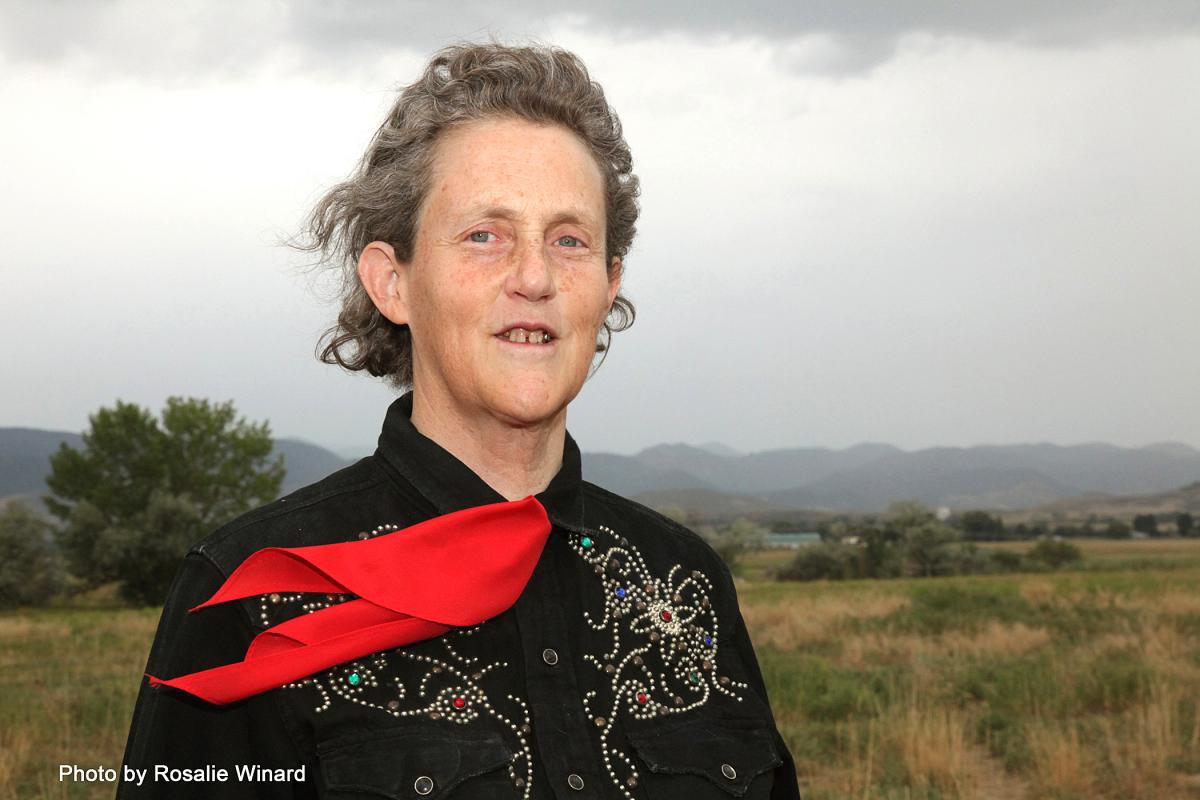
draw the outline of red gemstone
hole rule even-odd
[[[639,692],[636,697],[639,704],[645,704],[648,700],[648,695],[642,692]]]
[[[661,611],[661,618],[665,621],[671,621],[672,617],[671,612],[666,610]]]
[[[460,697],[455,697],[453,700],[453,705],[457,708],[462,709],[466,704],[465,698]]]

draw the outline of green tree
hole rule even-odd
[[[232,402],[214,404],[205,399],[170,397],[163,411],[161,425],[149,411],[118,400],[114,408],[102,408],[92,415],[80,451],[63,444],[51,458],[51,472],[45,481],[53,494],[45,497],[47,508],[65,524],[59,539],[70,570],[89,586],[117,579],[123,596],[139,603],[161,603],[178,563],[191,542],[247,510],[277,497],[285,474],[282,455],[268,463],[273,446],[268,423],[252,424],[237,418]]]
[[[53,525],[23,502],[16,500],[7,503],[0,512],[0,607],[43,604],[61,589],[65,578],[60,558],[53,544]]]
[[[1132,525],[1133,530],[1144,533],[1149,536],[1158,536],[1157,520],[1154,514],[1139,514],[1134,517]]]
[[[1176,527],[1179,536],[1187,537],[1192,535],[1195,530],[1195,523],[1192,514],[1188,512],[1181,512],[1176,515]]]
[[[909,528],[905,535],[905,550],[918,575],[927,577],[953,573],[961,549],[958,532],[942,523],[935,520]]]
[[[1117,539],[1128,539],[1131,535],[1131,530],[1128,524],[1119,520],[1110,520],[1104,531],[1104,536],[1108,538]]]
[[[937,519],[933,511],[919,502],[909,500],[892,502],[885,516],[886,524],[894,530],[897,539],[903,543],[904,552],[917,574],[925,577],[952,573],[958,560],[960,545],[960,533]]]
[[[959,526],[963,533],[963,537],[968,540],[991,540],[1004,538],[1005,532],[1004,524],[1000,517],[991,515],[981,510],[972,510],[963,513],[959,521]]]
[[[937,521],[936,514],[926,506],[915,500],[897,500],[890,504],[884,518],[891,526],[902,531],[920,527],[925,524]]]
[[[862,529],[860,535],[861,547],[861,577],[878,578],[899,577],[903,571],[903,559],[901,534],[894,527],[872,524]]]

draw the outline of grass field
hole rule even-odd
[[[1197,798],[1200,789],[1200,541],[1083,541],[1085,564],[1070,572],[946,578],[782,584],[747,581],[738,590],[782,731],[794,755],[806,798]],[[748,574],[761,574],[789,554],[758,552],[743,566]],[[1031,543],[998,545],[1023,550]]]
[[[805,798],[1200,798],[1200,541],[1081,542],[1088,560],[1080,570],[1056,573],[905,580],[793,584],[740,579],[739,593],[779,723],[795,757]],[[158,614],[156,609],[61,608],[0,613],[0,798],[111,798],[113,786],[57,782],[57,764],[119,766],[134,695]],[[748,576],[761,575],[790,554],[777,551],[752,554],[738,570]]]

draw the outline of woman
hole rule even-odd
[[[347,295],[322,360],[380,376],[405,393],[389,407],[374,455],[222,527],[188,552],[164,610],[134,714],[118,797],[615,797],[640,798],[799,797],[792,758],[777,730],[727,566],[699,536],[653,511],[581,480],[579,448],[566,429],[566,412],[611,333],[632,323],[633,307],[620,293],[623,260],[634,235],[638,185],[617,118],[577,57],[556,48],[463,44],[445,48],[400,96],[352,177],[322,199],[311,216],[312,248],[345,271]]]

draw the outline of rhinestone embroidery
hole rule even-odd
[[[599,736],[605,769],[611,781],[626,799],[635,797],[628,789],[639,785],[637,764],[609,740],[610,731],[622,712],[636,719],[686,712],[706,703],[714,689],[741,702],[744,698],[730,688],[748,688],[747,684],[716,673],[718,620],[710,598],[713,583],[701,572],[674,563],[664,580],[653,576],[639,551],[612,529],[603,525],[590,534],[570,534],[571,549],[593,569],[603,585],[603,610],[597,617],[585,610],[585,621],[592,630],[611,636],[611,646],[598,657],[590,652],[582,657],[601,673],[605,696],[589,690],[584,697],[584,708],[600,732]],[[616,766],[623,763],[628,772],[620,776]]]
[[[675,563],[664,580],[653,576],[638,550],[609,527],[601,526],[595,531],[569,534],[570,548],[593,569],[601,585],[602,613],[583,612],[585,623],[612,643],[604,653],[582,656],[600,672],[604,696],[591,689],[583,698],[584,708],[597,729],[605,769],[613,785],[628,799],[640,782],[637,763],[610,741],[610,733],[623,712],[636,720],[684,712],[705,704],[714,690],[740,701],[744,698],[730,689],[749,686],[716,673],[718,619],[709,596],[714,587],[704,574]],[[456,628],[437,638],[445,651],[444,656],[423,655],[402,647],[343,664],[281,687],[291,689],[313,687],[320,697],[317,714],[329,709],[335,697],[400,718],[420,715],[465,725],[485,714],[499,721],[513,733],[520,747],[508,767],[509,777],[527,800],[532,792],[531,714],[526,699],[505,693],[503,700],[510,714],[495,706],[480,683],[488,674],[510,666],[506,660],[485,664],[457,652],[457,642],[478,632],[486,622],[467,628]],[[270,594],[260,596],[260,618],[264,628],[353,599],[353,595]],[[397,658],[420,664],[424,669],[412,695],[388,659]],[[356,534],[360,540],[400,529],[398,525],[384,525]],[[626,775],[619,775],[615,765],[624,763]]]
[[[474,635],[485,622],[468,628],[456,628],[437,638],[445,652],[436,657],[413,652],[404,647],[373,654],[365,658],[336,666],[316,675],[282,686],[287,689],[315,688],[321,702],[313,711],[320,713],[330,708],[334,696],[400,718],[422,715],[433,719],[466,725],[485,713],[500,721],[513,733],[518,743],[517,753],[508,766],[508,774],[515,787],[523,790],[525,800],[530,797],[533,776],[530,737],[532,731],[528,706],[524,699],[507,693],[503,699],[511,709],[511,717],[492,703],[480,682],[490,673],[510,665],[506,660],[480,665],[479,659],[463,656],[456,648],[462,637]],[[353,595],[323,595],[324,599],[300,603],[305,594],[273,594],[260,596],[261,621],[264,627],[278,624],[287,618],[313,612],[353,599]],[[413,695],[400,676],[387,674],[398,671],[389,660],[395,658],[420,664],[424,669]],[[399,530],[398,525],[381,525],[372,530],[357,533],[359,540]]]

